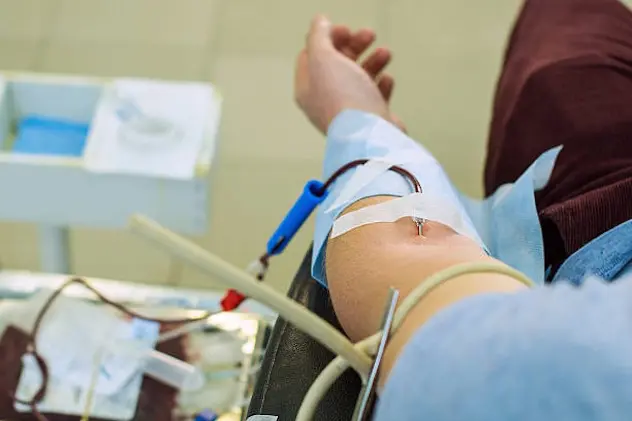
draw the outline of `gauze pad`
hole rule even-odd
[[[516,182],[499,188],[495,194],[482,201],[468,198],[458,192],[432,154],[391,124],[376,116],[359,111],[347,110],[339,115],[330,126],[324,164],[324,179],[348,162],[359,159],[386,161],[386,157],[397,156],[398,151],[406,151],[405,162],[386,162],[391,165],[397,164],[414,174],[420,182],[423,190],[422,197],[428,197],[420,217],[445,223],[446,217],[442,211],[451,216],[446,225],[453,226],[457,220],[460,232],[478,242],[490,254],[524,273],[536,282],[544,282],[544,261],[541,228],[535,206],[534,190],[543,187],[548,180],[556,158],[561,148],[557,148],[542,155]],[[348,200],[349,192],[342,199],[338,199],[358,170],[352,170],[340,177],[317,213],[312,262],[312,276],[326,286],[324,270],[325,245],[335,221],[345,207],[363,198],[380,195],[402,197],[412,194],[412,188],[404,177],[376,164],[379,170],[370,175],[370,182],[357,182],[348,191],[356,190]],[[340,207],[333,206],[341,203]]]
[[[554,166],[555,161],[562,148],[556,147],[542,154],[515,182],[499,187],[496,192],[484,200],[477,200],[461,195],[460,200],[477,229],[492,256],[519,270],[536,282],[544,283],[544,249],[541,226],[539,220],[535,203],[534,192],[543,188],[547,183]]]

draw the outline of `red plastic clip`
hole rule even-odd
[[[241,305],[241,303],[247,299],[247,297],[234,289],[229,289],[220,302],[223,311],[230,311],[234,310]],[[268,269],[268,262],[269,256],[265,254],[258,259],[256,259],[249,264],[246,271],[258,281],[262,281]]]
[[[246,300],[247,297],[235,290],[231,289],[226,292],[220,303],[223,311],[231,311],[237,308],[242,302]]]

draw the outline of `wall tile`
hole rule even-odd
[[[58,0],[0,0],[0,38],[5,38],[27,40],[39,40],[48,28],[49,22],[58,4]]]
[[[223,2],[221,8],[221,19],[219,23],[219,53],[226,55],[294,55],[303,47],[310,20],[317,13],[327,14],[333,21],[357,27],[368,26],[374,27],[379,22],[379,0],[347,0],[343,1],[331,0],[307,1],[285,0],[240,0]]]
[[[71,247],[72,257],[71,266],[75,273],[88,276],[161,284],[165,283],[171,259],[169,255],[136,235],[125,231],[112,231],[74,228],[71,232]]]
[[[0,37],[0,70],[31,70],[37,61],[40,43],[36,40],[30,39],[12,39]]]
[[[49,46],[42,56],[40,70],[46,72],[93,74],[103,76],[123,76],[150,77],[172,79],[203,79],[205,75],[206,61],[203,50],[178,46],[160,46],[152,44],[138,45],[112,44],[80,41],[75,43],[54,43]]]
[[[40,258],[39,256],[37,226],[30,224],[7,222],[3,221],[0,225],[0,267],[3,269],[7,268],[25,270],[38,270]]]
[[[93,0],[87,1],[61,0],[59,16],[52,28],[51,36],[53,40],[68,42],[78,40],[89,42],[133,45],[138,44],[142,45],[149,44],[201,48],[206,45],[213,27],[210,23],[214,13],[215,0]]]
[[[222,57],[217,62],[213,82],[220,90],[224,98],[221,134],[221,149],[225,156],[232,159],[247,157],[253,159],[281,161],[298,160],[318,161],[322,158],[324,147],[324,137],[315,130],[295,105],[293,98],[294,60],[290,58],[238,57]]]

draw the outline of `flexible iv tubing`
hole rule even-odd
[[[338,356],[320,373],[303,400],[296,421],[308,421],[312,419],[318,404],[334,382],[350,367],[354,369],[365,384],[371,364],[382,334],[380,331],[354,345],[343,335],[321,319],[298,304],[261,283],[254,282],[250,275],[144,216],[136,215],[130,220],[130,227],[132,231],[161,246],[170,252],[218,279],[233,288],[274,309],[284,318],[313,337]],[[390,334],[394,334],[410,311],[429,293],[443,283],[459,276],[478,273],[501,274],[511,277],[529,287],[533,287],[533,282],[522,273],[499,262],[469,263],[452,266],[427,278],[418,285],[402,302],[395,314],[392,328]]]
[[[353,344],[343,335],[324,321],[297,303],[261,283],[255,282],[250,275],[200,247],[165,228],[156,222],[141,215],[134,215],[130,221],[130,227],[132,231],[152,241],[168,251],[202,270],[226,285],[270,307],[278,312],[280,316],[309,334],[334,353],[343,357],[360,375],[364,382],[368,374],[372,363],[369,356],[355,349]]]
[[[529,287],[533,287],[533,282],[522,273],[501,263],[479,262],[481,263],[468,263],[452,266],[429,277],[417,286],[402,302],[395,314],[390,335],[394,334],[410,311],[428,294],[438,286],[461,275],[480,273],[501,274],[509,276]],[[338,355],[319,375],[311,386],[302,403],[295,421],[307,421],[312,420],[318,404],[333,384],[350,366],[343,356]],[[373,335],[355,344],[355,349],[370,357],[374,355],[381,338],[382,332],[378,332]]]

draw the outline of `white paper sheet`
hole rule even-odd
[[[206,126],[210,123],[218,120],[210,117],[219,113],[219,102],[215,100],[212,87],[206,84],[186,83],[169,83],[140,80],[118,80],[107,88],[101,100],[91,127],[84,158],[85,167],[89,170],[97,172],[126,173],[181,179],[190,179],[194,176],[196,163],[207,136],[216,132]],[[142,112],[141,116],[146,119],[165,122],[174,129],[161,133],[148,134],[137,129],[141,119],[138,114],[134,123],[124,119],[130,114],[120,111],[136,108]]]

